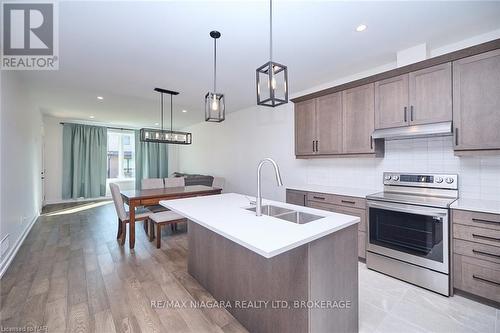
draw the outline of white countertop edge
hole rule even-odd
[[[159,204],[175,212],[200,225],[252,251],[268,259],[298,247],[316,240],[335,232],[356,224],[360,222],[360,218],[352,216],[352,220],[344,223],[335,227],[324,231],[290,244],[269,252],[264,251],[234,237],[195,218],[194,218],[184,211],[180,211],[168,205],[170,200],[162,200]],[[274,204],[279,204],[284,207],[291,206],[291,204],[274,202],[265,199],[263,203],[270,202]],[[320,213],[324,211],[308,207],[303,207],[305,211],[316,211]],[[185,199],[175,199],[178,200],[187,200]]]
[[[459,199],[451,204],[450,208],[458,210],[471,211],[482,213],[500,214],[500,201],[493,200],[471,199]]]

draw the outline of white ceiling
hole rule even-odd
[[[159,118],[158,95],[152,91],[155,86],[182,92],[174,99],[176,128],[203,120],[203,96],[212,86],[212,40],[207,33],[215,29],[221,31],[222,36],[218,43],[218,87],[226,96],[226,107],[229,112],[255,105],[255,69],[268,60],[268,1],[205,1],[201,2],[97,1],[69,1],[59,3],[59,19],[60,69],[56,71],[36,71],[20,73],[32,96],[45,113],[64,118],[87,120],[94,114],[96,121],[135,127],[152,126]],[[383,64],[395,61],[395,52],[420,43],[428,43],[429,48],[435,48],[486,32],[500,28],[500,2],[450,2],[446,1],[424,2],[357,2],[283,1],[274,1],[274,59],[288,66],[291,93],[299,91]],[[361,23],[367,24],[368,28],[364,33],[355,33],[355,27]],[[101,102],[95,98],[99,95],[105,97]]]

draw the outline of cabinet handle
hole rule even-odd
[[[500,283],[486,279],[475,275],[472,276],[472,278],[477,280],[488,283],[493,284],[499,286],[500,286]]]
[[[357,203],[355,201],[345,200],[341,200],[342,203],[353,204]]]
[[[486,240],[487,240],[493,241],[500,242],[500,238],[498,238],[486,236],[476,234],[472,234],[472,237],[475,238]]]
[[[370,136],[370,149],[373,149],[373,138],[374,137]]]
[[[414,108],[412,104],[410,107],[410,121],[413,121],[414,110],[413,110]]]
[[[319,152],[319,140],[316,140],[316,152]]]
[[[315,142],[313,139],[312,143],[312,147],[314,153],[315,151]]]
[[[324,197],[313,196],[314,199],[322,200],[326,200],[325,199]]]
[[[458,128],[455,128],[455,144],[457,147],[459,143],[458,142]]]
[[[472,221],[480,223],[498,224],[500,224],[500,221],[493,221],[487,220],[476,218],[472,218]]]
[[[404,122],[407,122],[407,108],[405,105],[404,110]]]
[[[481,255],[488,256],[495,258],[499,258],[500,260],[500,255],[498,255],[494,254],[481,251],[473,249],[472,252],[475,254]]]

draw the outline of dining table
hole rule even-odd
[[[158,205],[161,200],[168,200],[201,196],[221,194],[222,189],[203,185],[192,185],[188,186],[159,188],[153,189],[131,190],[127,190],[119,191],[125,204],[129,205],[129,245],[132,250],[135,245],[135,214],[136,208],[143,206],[151,206]],[[120,241],[121,245],[124,245],[126,239],[122,238]]]

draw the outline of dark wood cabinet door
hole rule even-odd
[[[317,98],[316,105],[316,112],[317,144],[317,154],[338,154],[342,152],[342,96],[341,92],[336,93]]]
[[[297,156],[304,155],[311,155],[315,154],[316,126],[316,99],[304,101],[295,104],[295,152]]]
[[[455,150],[500,149],[500,49],[461,59],[453,63],[453,114]]]
[[[342,92],[343,110],[343,153],[353,154],[374,153],[374,145],[371,136],[374,129],[374,83],[346,90]]]
[[[408,109],[408,74],[404,74],[399,76],[375,82],[375,128],[378,129],[400,127],[408,125],[409,118]]]
[[[447,63],[440,65],[409,73],[409,105],[410,109],[408,113],[410,124],[413,125],[442,122],[452,120],[452,76],[451,63]]]

